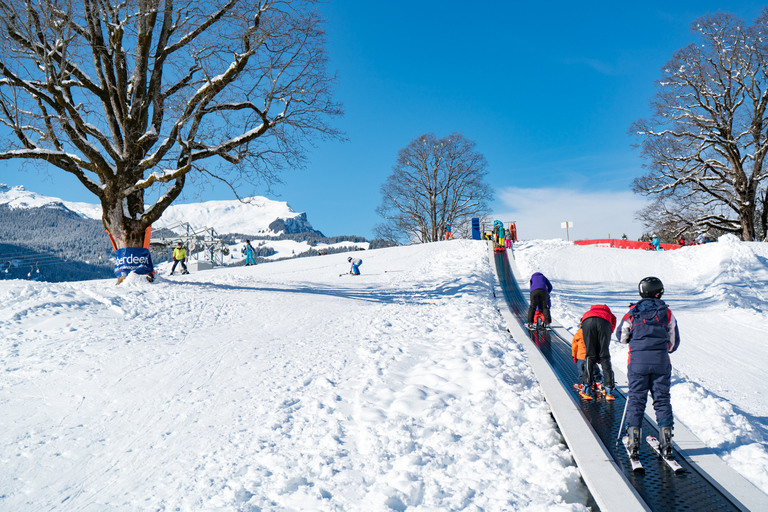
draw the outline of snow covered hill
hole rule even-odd
[[[112,280],[65,283],[0,281],[0,461],[0,510],[106,510],[347,511],[526,510],[585,511],[588,494],[553,422],[521,345],[509,338],[492,293],[493,276],[484,242],[456,241],[365,251],[361,277],[347,275],[346,254],[297,259],[250,267],[222,268],[148,282],[133,275],[120,287]],[[679,418],[741,473],[768,492],[766,373],[766,314],[766,246],[724,239],[717,243],[662,253],[576,246],[560,241],[521,242],[514,250],[522,272],[543,271],[554,281],[553,314],[572,329],[589,304],[606,302],[619,314],[636,296],[637,280],[654,273],[665,281],[667,299],[681,323],[682,346],[674,356],[673,406]],[[623,347],[612,347],[615,365],[627,360]]]
[[[521,347],[509,339],[492,295],[492,275],[483,242],[456,241],[365,252],[361,276],[339,275],[349,269],[345,254],[296,259],[252,267],[222,268],[149,283],[138,277],[116,287],[113,280],[47,284],[18,281],[0,281],[0,458],[0,510],[128,511],[165,510],[285,511],[526,510],[584,511],[588,494],[551,418]]]
[[[270,236],[315,231],[307,219],[306,213],[293,211],[286,202],[275,201],[256,195],[245,204],[237,200],[223,201],[211,201],[198,203],[173,205],[168,208],[161,218],[153,227],[158,228],[169,227],[182,223],[189,223],[194,229],[213,228],[220,234],[237,233],[252,235],[258,234]],[[5,204],[12,208],[36,208],[52,205],[61,205],[84,217],[100,220],[102,215],[101,206],[96,204],[63,201],[59,198],[47,197],[27,190],[22,186],[10,187],[0,183],[0,205]]]

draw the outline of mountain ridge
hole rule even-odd
[[[220,234],[239,233],[247,233],[252,235],[273,236],[309,232],[324,236],[321,232],[313,228],[307,217],[306,212],[295,212],[286,202],[273,200],[262,196],[255,196],[242,200],[219,200],[196,203],[172,205],[164,212],[161,218],[153,225],[153,229],[166,228],[170,229],[184,223],[190,224],[194,229],[213,228]],[[0,205],[6,205],[11,209],[59,206],[67,209],[84,218],[101,220],[102,210],[100,205],[81,202],[70,202],[54,197],[44,196],[27,189],[22,185],[11,187],[0,182]]]

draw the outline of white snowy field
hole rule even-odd
[[[491,292],[494,278],[483,242],[458,241],[365,251],[361,276],[341,275],[349,270],[345,254],[296,259],[255,266],[217,269],[148,282],[134,275],[117,287],[112,280],[54,284],[22,281],[0,281],[0,510],[31,511],[179,510],[184,511],[301,511],[585,510],[588,494],[557,430],[521,347],[508,336]]]
[[[608,304],[620,322],[630,303],[640,300],[636,285],[643,277],[658,276],[665,285],[664,299],[677,317],[682,343],[671,358],[673,368],[672,405],[676,417],[732,467],[768,494],[768,243],[741,243],[736,237],[729,235],[714,243],[660,252],[580,246],[558,240],[537,240],[515,245],[515,259],[523,277],[540,270],[553,284],[552,300],[553,316],[574,334],[583,313],[593,304]],[[628,348],[618,343],[611,343],[612,364],[626,373]]]

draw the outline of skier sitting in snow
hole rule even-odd
[[[592,400],[592,387],[595,382],[593,371],[595,365],[599,363],[602,368],[604,376],[604,391],[606,400],[611,401],[615,399],[613,394],[614,382],[614,375],[612,369],[609,346],[611,336],[616,325],[616,318],[607,305],[593,305],[582,317],[580,326],[582,330],[585,347],[585,370],[582,376],[580,395],[582,399]]]
[[[663,250],[660,246],[660,242],[658,236],[656,235],[652,235],[652,239],[651,242],[650,242],[654,250],[658,251]]]
[[[629,387],[627,406],[627,418],[629,445],[629,451],[636,455],[638,451],[642,436],[641,428],[649,390],[651,393],[657,421],[660,431],[660,446],[662,457],[671,458],[672,452],[673,414],[670,399],[671,364],[669,355],[679,347],[680,339],[676,319],[661,297],[664,291],[662,280],[655,277],[647,277],[640,281],[638,288],[641,299],[638,303],[630,305],[630,309],[624,316],[617,330],[617,334],[621,343],[629,345],[630,351],[627,374]]]
[[[576,332],[572,340],[572,355],[574,363],[577,364],[577,368],[579,373],[579,383],[574,384],[574,388],[581,392],[583,388],[583,384],[581,384],[585,379],[584,375],[586,371],[586,349],[583,337],[583,331],[581,326]],[[594,387],[598,388],[598,389],[602,387],[602,373],[599,366],[596,362],[593,368],[593,375]]]
[[[186,250],[183,246],[182,242],[178,242],[177,246],[173,252],[173,261],[174,261],[170,275],[173,275],[176,268],[179,263],[181,264],[181,274],[183,275],[189,273],[185,264],[186,258]]]
[[[549,305],[550,301],[549,294],[552,290],[552,286],[548,279],[542,274],[537,272],[532,275],[530,282],[530,304],[527,317],[527,328],[533,328],[533,321],[537,307],[543,312],[546,326],[551,323],[551,317]]]
[[[351,268],[349,273],[353,275],[360,275],[360,273],[359,268],[362,263],[362,259],[356,258],[348,257],[347,261],[351,263]]]

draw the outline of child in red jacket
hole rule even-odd
[[[604,379],[605,399],[611,401],[615,399],[613,394],[614,384],[614,376],[611,363],[609,347],[611,336],[616,325],[616,318],[607,305],[593,305],[582,317],[580,326],[582,330],[586,351],[585,365],[586,369],[582,378],[582,389],[579,393],[582,399],[592,400],[592,386],[595,382],[593,373],[595,364],[599,363],[603,371]]]

